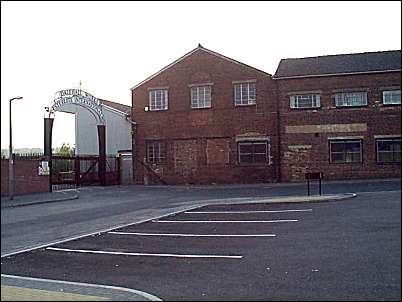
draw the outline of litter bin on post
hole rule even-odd
[[[323,172],[307,172],[309,173],[305,173],[305,177],[307,180],[308,197],[309,195],[310,197],[310,180],[319,180],[319,195],[322,195],[322,186],[321,188],[322,183],[321,181],[323,178]]]

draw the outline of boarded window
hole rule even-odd
[[[210,165],[221,165],[228,164],[229,162],[229,139],[208,139],[207,142],[207,147],[206,151],[207,155],[207,164]]]

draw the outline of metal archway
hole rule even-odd
[[[106,129],[102,106],[99,99],[88,93],[80,89],[67,89],[56,92],[56,97],[49,107],[45,107],[48,114],[48,116],[44,118],[44,155],[49,158],[50,178],[52,177],[52,134],[54,115],[55,111],[63,111],[63,107],[66,105],[71,104],[86,108],[94,117],[97,124],[99,159],[99,165],[98,170],[100,182],[102,186],[106,185]],[[50,191],[52,191],[52,183],[50,180]]]

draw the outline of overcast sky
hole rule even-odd
[[[23,100],[12,101],[13,148],[34,147],[43,147],[43,108],[51,103],[56,91],[69,88],[77,88],[81,79],[82,89],[100,98],[131,105],[130,88],[201,44],[209,49],[267,72],[273,74],[281,58],[287,58],[401,49],[401,1],[357,2],[145,2],[32,2],[1,1],[1,148],[9,148],[9,98],[23,95]],[[74,144],[74,114],[56,113],[53,137],[53,146],[58,148],[64,142]]]

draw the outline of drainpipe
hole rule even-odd
[[[277,108],[276,107],[277,119],[277,144],[278,142],[277,149],[278,154],[277,159],[277,182],[281,182],[282,181],[281,172],[281,160],[282,162],[281,153],[281,130],[280,109],[280,98],[278,92],[278,82],[273,77],[274,87],[274,91],[276,100],[276,104]]]
[[[131,132],[132,144],[132,180],[134,184],[135,182],[135,160],[136,146],[135,141],[136,129],[137,123],[131,119],[131,118],[130,114],[126,114],[125,118],[132,126]]]

